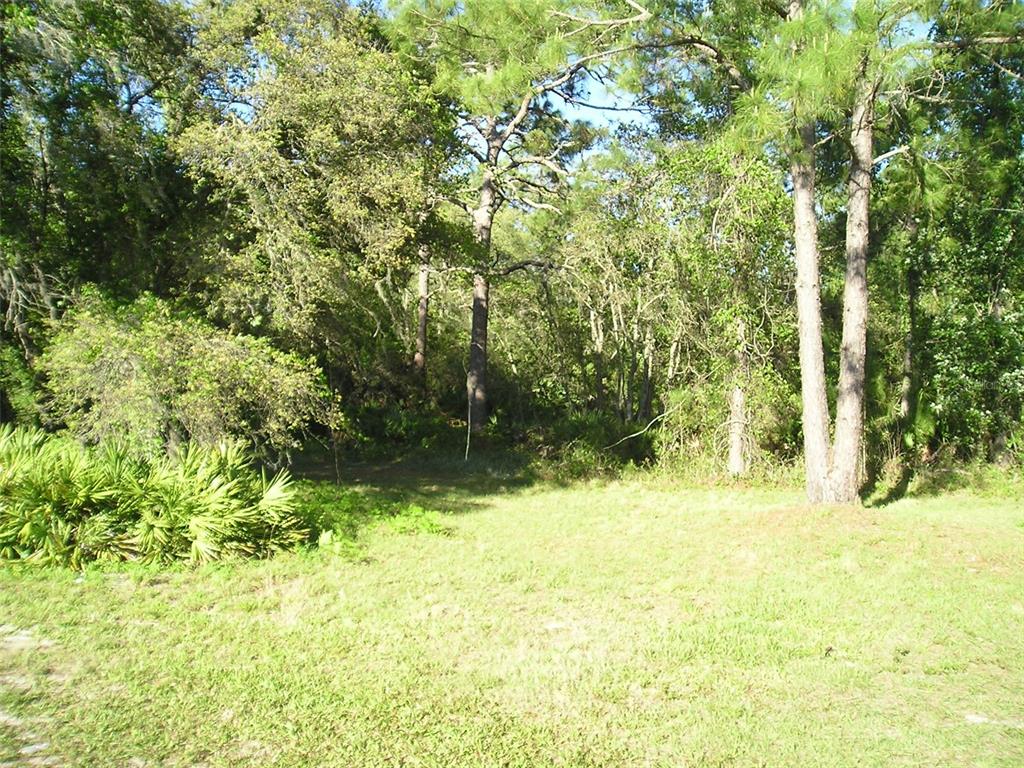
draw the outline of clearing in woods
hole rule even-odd
[[[132,567],[84,572],[6,567],[0,580],[0,765],[137,766],[828,766],[1022,766],[1024,758],[1024,509],[1018,501],[959,494],[904,500],[878,508],[810,510],[795,492],[658,488],[649,482],[505,487],[500,483],[427,485],[412,477],[369,473],[362,492],[435,510],[353,529],[358,541],[258,562],[225,563],[195,570]]]

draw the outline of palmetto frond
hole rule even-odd
[[[231,556],[263,556],[301,544],[308,535],[295,515],[291,478],[283,472],[269,479],[255,469],[242,444],[223,444],[213,448],[185,445],[174,458],[143,459],[116,442],[89,448],[67,437],[30,430],[0,427],[0,559],[79,567],[92,560],[142,559],[150,562],[184,559],[200,563]]]

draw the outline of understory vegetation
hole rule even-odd
[[[184,444],[243,440],[260,460],[282,468],[301,450],[329,446],[333,461],[430,451],[525,450],[581,475],[640,465],[751,481],[803,473],[809,500],[854,503],[875,485],[954,461],[1020,467],[1024,367],[1021,38],[1020,3],[810,2],[776,4],[615,0],[408,0],[352,4],[318,0],[226,0],[209,4],[156,0],[4,0],[0,118],[0,421],[68,432],[91,446],[112,438],[154,461]]]
[[[209,448],[185,444],[172,457],[142,458],[111,441],[100,447],[86,447],[71,438],[29,429],[0,428],[0,558],[42,564],[60,564],[80,568],[91,561],[139,560],[165,562],[183,558],[198,563],[234,556],[264,556],[293,547],[307,539],[309,532],[298,517],[289,475],[283,471],[271,478],[255,470],[244,446],[236,443]]]

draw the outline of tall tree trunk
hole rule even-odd
[[[991,437],[989,457],[992,462],[1002,466],[1006,465],[1010,459],[1009,446],[1009,432],[1005,423],[1001,423],[996,428],[995,432]],[[991,303],[990,312],[993,319],[998,323],[1002,322],[1004,310],[1001,295],[997,290]],[[1009,409],[1001,393],[997,398],[997,412],[1001,414],[1007,414]]]
[[[731,476],[738,477],[745,475],[747,468],[746,455],[747,427],[746,404],[745,393],[741,383],[747,378],[748,366],[745,339],[745,324],[741,317],[737,321],[737,346],[735,352],[735,360],[736,366],[733,386],[729,394],[728,457],[728,471]]]
[[[645,335],[642,370],[642,385],[639,412],[640,421],[648,422],[652,417],[654,390],[655,347],[653,329],[648,325]]]
[[[486,392],[487,378],[487,355],[489,283],[486,273],[482,269],[473,275],[473,294],[469,358],[466,384],[468,404],[468,415],[471,432],[480,432],[488,421],[488,404]],[[486,264],[489,258],[492,229],[497,200],[492,168],[488,168],[481,183],[478,208],[473,212],[474,235],[480,250],[481,265]],[[496,165],[500,145],[495,145],[491,151]]]
[[[859,498],[861,449],[863,437],[867,317],[868,310],[867,262],[869,243],[869,215],[873,157],[873,118],[874,84],[863,76],[858,88],[852,118],[851,137],[852,155],[848,191],[846,234],[846,269],[844,287],[842,342],[836,408],[836,423],[830,479],[830,495],[832,500],[844,503],[854,502]]]
[[[802,417],[807,496],[811,503],[826,501],[828,490],[829,438],[830,418],[826,394],[822,334],[819,264],[815,194],[814,125],[808,124],[800,128],[801,149],[790,159],[793,188],[795,260],[802,406]]]
[[[729,433],[728,471],[732,477],[740,477],[746,474],[745,438],[746,430],[746,411],[745,392],[737,382],[732,388],[729,398]]]
[[[912,250],[906,276],[908,327],[904,340],[903,369],[900,394],[899,415],[900,438],[904,447],[909,449],[913,444],[913,419],[916,408],[916,392],[914,370],[914,359],[917,324],[917,298],[919,279],[915,262],[915,257]],[[912,247],[916,247],[917,242],[918,224],[916,219],[912,218],[906,223]]]
[[[420,260],[418,278],[418,302],[417,329],[414,358],[413,362],[415,371],[425,391],[426,387],[426,361],[429,303],[429,247],[425,244],[420,246],[419,253]]]
[[[603,362],[604,336],[602,320],[592,308],[589,314],[593,347],[594,381],[596,406],[599,411],[603,411],[605,407],[604,370]]]
[[[899,425],[904,444],[906,444],[909,431],[912,427],[911,418],[913,411],[913,326],[911,325],[904,337],[904,344],[902,370],[899,410]]]
[[[476,273],[473,277],[473,295],[471,341],[467,379],[468,415],[471,432],[480,432],[486,424],[488,416],[488,406],[486,394],[488,316],[489,283],[485,275]]]

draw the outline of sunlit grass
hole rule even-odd
[[[425,525],[379,524],[362,530],[358,549],[299,553],[264,562],[226,564],[197,570],[41,571],[9,569],[0,576],[0,761],[81,766],[553,766],[1021,766],[1024,755],[1024,506],[1012,499],[981,499],[968,494],[898,502],[881,508],[810,510],[791,492],[661,489],[642,482],[476,491],[449,486],[423,489],[409,497],[449,513]]]

